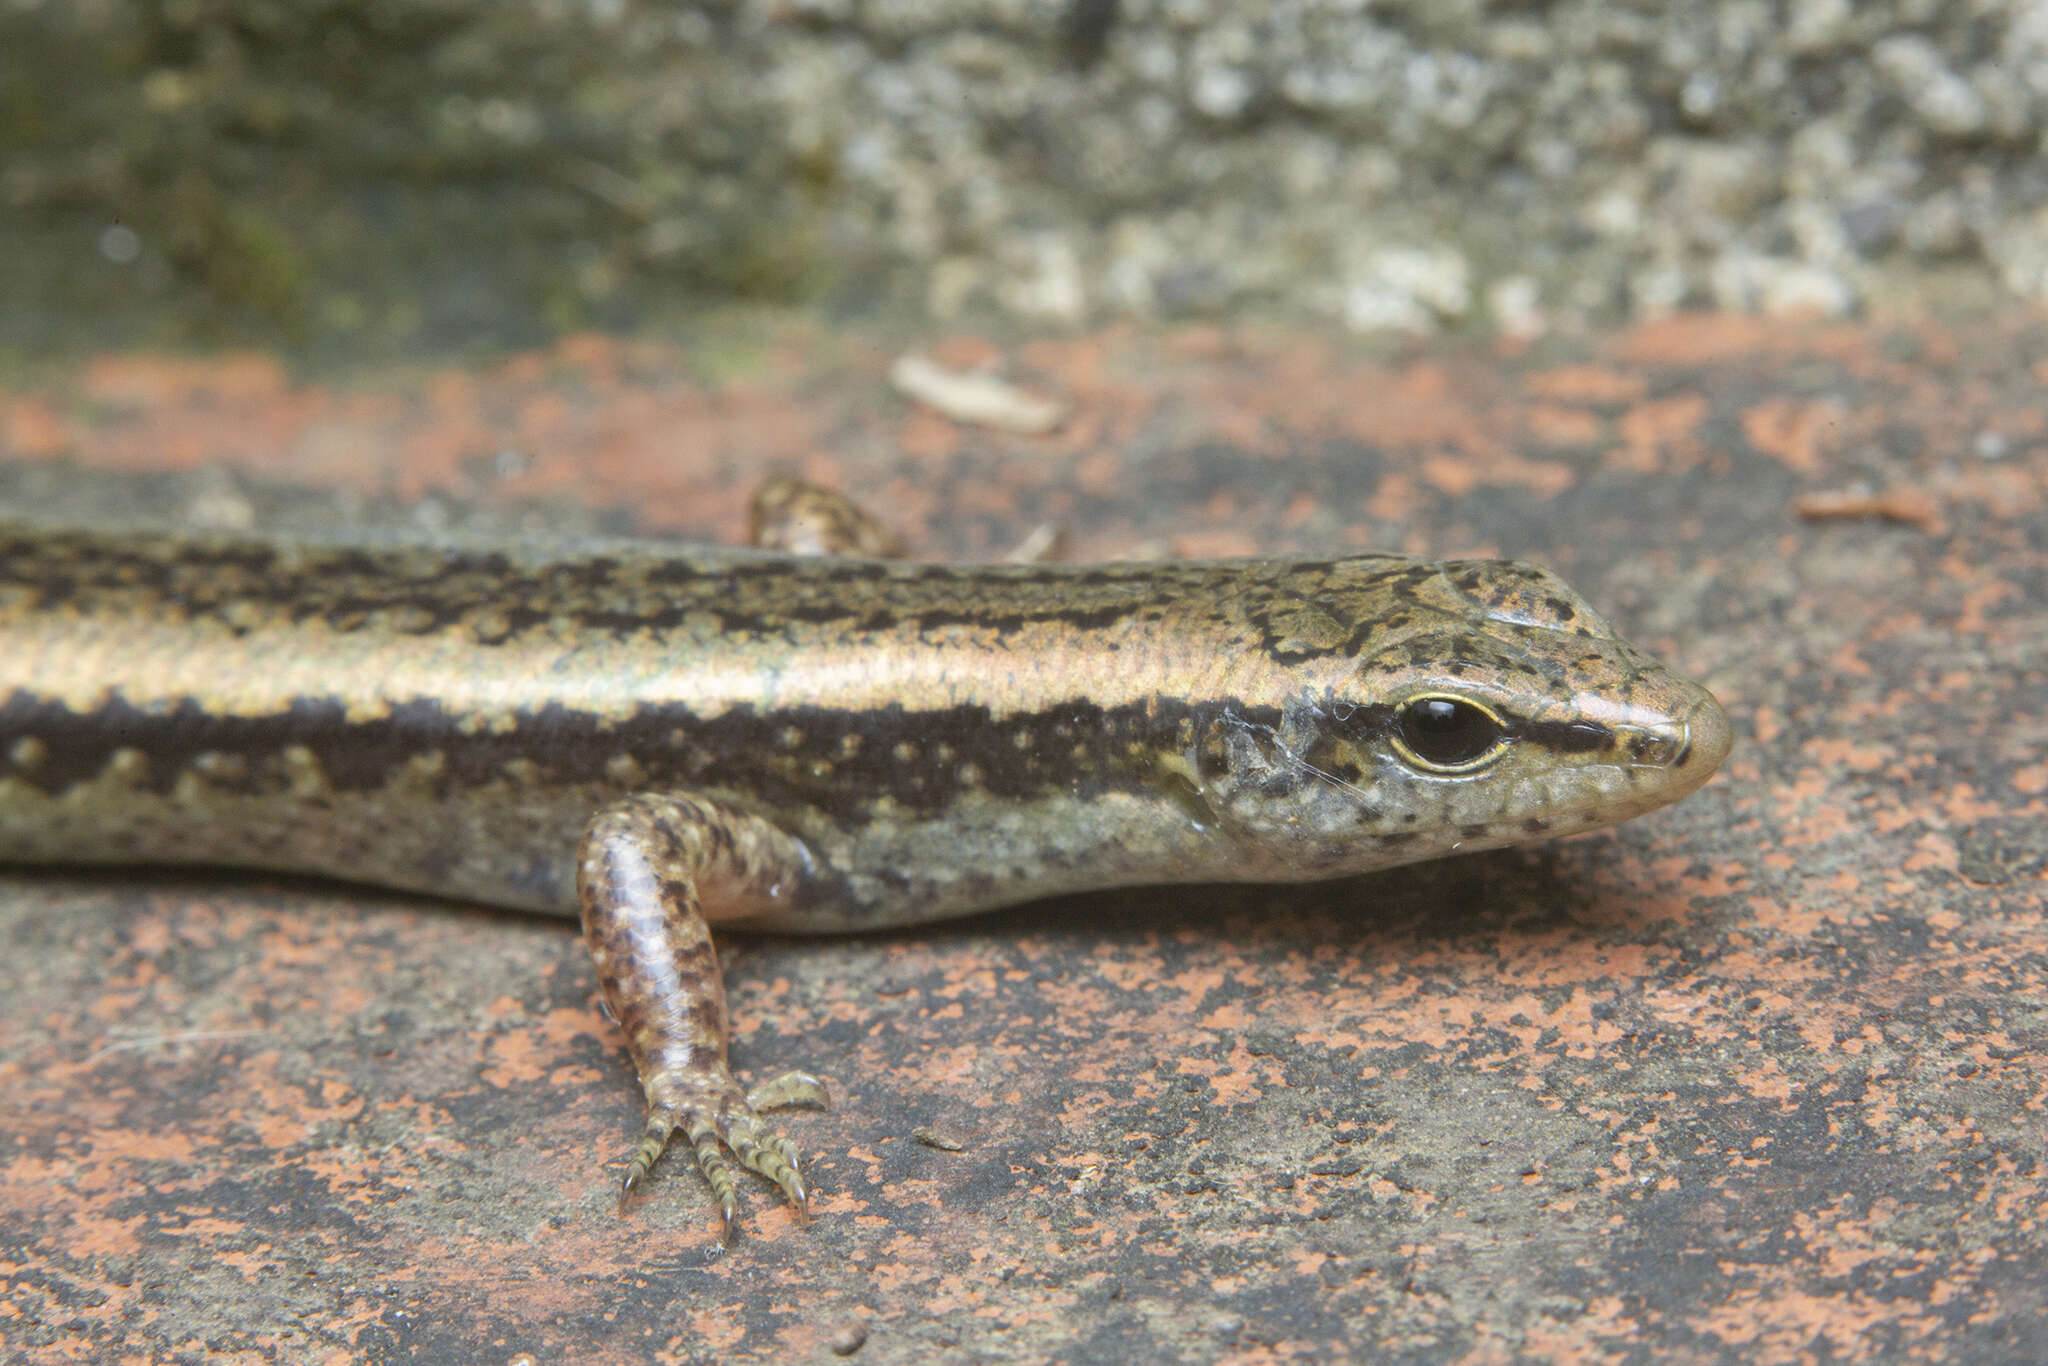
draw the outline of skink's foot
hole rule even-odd
[[[765,481],[756,492],[749,509],[749,543],[755,547],[802,555],[900,558],[906,551],[901,537],[845,494],[783,475]]]
[[[722,1064],[714,1072],[694,1079],[670,1074],[648,1079],[649,1109],[644,1135],[632,1154],[620,1193],[620,1208],[651,1171],[678,1129],[692,1145],[700,1168],[718,1200],[722,1216],[721,1237],[730,1241],[738,1219],[738,1199],[727,1151],[743,1166],[775,1182],[803,1220],[809,1218],[808,1195],[796,1147],[759,1117],[758,1111],[793,1105],[824,1107],[830,1103],[824,1083],[808,1073],[789,1071],[744,1094]]]

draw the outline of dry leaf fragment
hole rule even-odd
[[[888,374],[892,385],[900,394],[934,409],[955,421],[1026,434],[1042,434],[1058,428],[1068,415],[1064,403],[1040,397],[984,371],[963,372],[948,369],[924,357],[912,353],[898,358]]]

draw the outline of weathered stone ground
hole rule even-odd
[[[602,528],[734,538],[753,481],[793,470],[860,492],[938,556],[989,557],[1050,518],[1085,559],[1162,541],[1182,555],[1351,546],[1525,555],[1556,566],[1633,634],[1718,690],[1740,734],[1724,774],[1682,806],[1589,838],[1305,888],[1221,888],[1088,896],[882,938],[740,941],[729,967],[742,1071],[810,1067],[832,1080],[838,1107],[789,1119],[818,1193],[810,1228],[753,1187],[741,1239],[719,1246],[706,1193],[678,1162],[621,1218],[611,1189],[639,1104],[569,925],[333,885],[231,875],[0,875],[0,1358],[58,1361],[854,1361],[2039,1362],[2048,1346],[2048,322],[1801,326],[1693,315],[1591,340],[1371,353],[1317,337],[1245,330],[1109,331],[1011,349],[1010,371],[1074,404],[1063,431],[1033,439],[963,429],[888,394],[881,348],[814,327],[762,325],[704,348],[580,337],[500,362],[316,382],[259,357],[188,363],[112,355],[0,395],[0,512],[261,527]],[[1899,517],[1806,518],[1861,498]]]

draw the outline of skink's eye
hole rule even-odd
[[[1396,743],[1403,756],[1422,768],[1443,772],[1460,772],[1475,768],[1494,757],[1504,745],[1504,725],[1490,711],[1460,698],[1433,695],[1413,698],[1401,707],[1396,717]]]

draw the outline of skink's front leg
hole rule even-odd
[[[621,1203],[646,1176],[678,1128],[687,1136],[721,1205],[727,1238],[737,1218],[737,1197],[724,1150],[779,1186],[800,1212],[807,1214],[807,1195],[794,1146],[759,1119],[756,1111],[782,1105],[828,1103],[821,1081],[793,1071],[744,1093],[728,1069],[726,1008],[722,977],[708,922],[793,906],[808,885],[809,858],[801,842],[764,820],[684,795],[641,795],[599,811],[585,831],[576,868],[583,930],[603,992],[627,1039],[646,1098],[647,1125],[624,1178]]]
[[[768,822],[682,793],[628,798],[598,813],[585,831],[576,870],[583,929],[607,1002],[626,1036],[647,1103],[646,1127],[622,1181],[621,1205],[649,1172],[680,1128],[720,1202],[727,1238],[737,1218],[737,1195],[724,1151],[777,1184],[802,1214],[808,1214],[808,1194],[793,1145],[760,1120],[756,1111],[794,1104],[826,1105],[825,1086],[807,1073],[790,1072],[743,1093],[728,1068],[725,996],[709,923],[760,912],[793,910],[809,888],[810,857],[799,841]],[[764,483],[750,508],[750,543],[807,555],[900,556],[903,545],[894,534],[843,494],[784,477]]]

